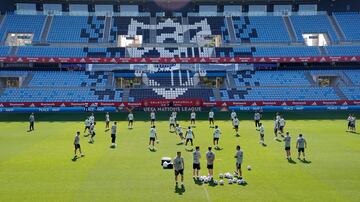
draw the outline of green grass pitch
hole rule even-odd
[[[81,146],[86,156],[73,163],[73,139],[76,131],[83,131],[84,113],[72,114],[36,114],[35,132],[28,133],[27,114],[0,114],[0,201],[126,201],[360,201],[360,135],[346,132],[346,113],[324,112],[326,113],[284,112],[287,123],[286,129],[292,133],[292,156],[296,163],[290,163],[286,160],[283,142],[274,141],[272,113],[267,113],[263,122],[265,126],[267,148],[259,145],[259,136],[256,130],[250,113],[240,113],[240,137],[236,138],[228,119],[230,113],[216,114],[216,119],[220,117],[224,119],[216,121],[222,131],[220,142],[221,151],[215,151],[216,155],[214,174],[217,180],[219,173],[233,172],[235,164],[234,154],[236,145],[240,144],[244,152],[243,176],[247,182],[247,186],[233,185],[215,186],[195,184],[192,178],[192,152],[186,152],[183,145],[177,145],[179,138],[175,135],[168,132],[167,114],[157,115],[164,120],[157,122],[157,130],[160,141],[155,152],[150,152],[147,147],[149,136],[148,114],[135,113],[135,129],[127,130],[125,114],[111,114],[111,119],[119,121],[117,141],[118,147],[110,150],[110,132],[104,133],[104,113],[95,114],[97,122],[95,144],[87,143],[88,139],[81,136]],[[174,175],[172,170],[163,170],[159,163],[163,156],[175,157],[177,151],[181,151],[185,159],[185,193],[175,191]],[[200,145],[202,154],[201,171],[202,176],[207,173],[205,159],[206,148],[212,145],[212,131],[204,118],[198,121],[194,132],[196,136],[195,145]],[[296,159],[295,140],[299,133],[303,133],[308,142],[307,157],[310,163],[304,163]],[[183,127],[188,125],[188,113],[181,113],[179,119]],[[251,172],[244,169],[248,165],[252,166]]]

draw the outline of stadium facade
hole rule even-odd
[[[1,111],[31,110],[82,110],[84,105],[94,106],[99,110],[115,110],[126,107],[184,107],[189,111],[195,107],[216,107],[242,110],[265,109],[285,110],[322,109],[358,109],[360,105],[360,72],[359,68],[360,54],[360,18],[358,3],[350,1],[310,1],[303,1],[180,1],[176,2],[160,1],[91,1],[46,1],[40,3],[36,1],[20,1],[12,2],[2,8],[4,12],[0,17],[0,107]]]

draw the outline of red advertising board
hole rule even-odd
[[[360,56],[325,56],[323,57],[236,57],[232,58],[228,57],[211,58],[203,57],[181,58],[87,58],[73,58],[39,57],[0,57],[0,62],[13,63],[29,63],[33,62],[42,63],[113,63],[117,64],[126,63],[267,63],[271,62],[278,63],[306,62],[360,62]]]
[[[88,102],[88,107],[92,106],[107,107],[111,106],[116,107],[166,107],[170,106],[177,107],[190,107],[194,106],[207,107],[214,107],[237,106],[342,106],[349,106],[360,105],[360,100],[338,100],[316,101],[229,101],[231,102],[219,101],[213,102],[194,99],[188,99],[166,100],[157,100],[145,100],[141,102],[100,102],[96,103]],[[82,102],[0,102],[0,107],[84,107],[86,103]]]

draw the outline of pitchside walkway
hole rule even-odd
[[[280,114],[283,114],[286,120],[344,120],[344,128],[346,125],[346,119],[349,113],[353,113],[348,111],[284,111]],[[61,121],[83,121],[93,112],[66,113],[35,113],[35,117],[37,122]],[[0,113],[0,122],[13,122],[15,121],[28,122],[29,113]],[[128,112],[118,112],[114,113],[110,113],[110,119],[113,121],[127,121]],[[149,121],[149,116],[150,112],[138,111],[134,111],[134,116],[136,121]],[[236,111],[241,123],[241,121],[246,120],[252,121],[254,116],[254,112]],[[190,112],[178,112],[177,119],[184,126],[189,122]],[[231,111],[226,112],[215,112],[215,121],[220,120],[230,121],[230,115]],[[157,121],[168,121],[171,111],[167,112],[156,112]],[[197,120],[208,120],[208,110],[203,107],[204,112],[197,112]],[[273,120],[276,112],[264,112],[262,118],[264,120]],[[104,121],[105,112],[95,112],[95,119],[100,122]]]

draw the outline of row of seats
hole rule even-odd
[[[16,56],[23,57],[79,57],[100,57],[98,58],[105,57],[111,58],[116,57],[125,57],[125,48],[115,47],[117,48],[92,48],[84,47],[86,48],[68,47],[58,47],[36,46],[32,47],[30,46],[27,46],[23,47],[19,47]]]
[[[215,48],[215,53],[216,57],[303,57],[320,56],[320,53],[318,48],[317,47],[295,46],[276,46],[272,47],[257,47],[235,48]]]
[[[117,48],[90,48],[64,47],[42,46],[26,46],[24,47],[19,47],[16,56],[23,57],[96,57],[101,58],[118,57],[122,58],[126,56],[126,52],[128,52],[130,58],[157,58],[161,57],[168,58],[172,58],[176,57],[181,58],[204,57],[211,57],[215,50],[215,57],[304,57],[321,56],[318,47],[296,46],[286,46],[264,47],[225,48],[208,48],[202,47],[198,48],[174,47],[149,47],[127,48],[115,47]],[[329,56],[360,56],[360,46],[348,46],[328,46],[325,48]],[[0,56],[8,56],[10,48],[8,47],[0,47]]]
[[[189,31],[190,35],[190,41],[196,44],[198,35],[221,35],[224,42],[230,42],[230,36],[227,22],[225,17],[188,17],[188,24],[182,24],[182,17],[167,18],[157,17],[155,26],[150,24],[150,17],[123,17],[117,16],[112,18],[112,23],[109,42],[115,42],[118,35],[143,35],[143,39],[145,43],[149,43],[150,39],[150,30],[156,30],[156,42],[161,43],[183,43],[184,32]],[[105,23],[105,16],[54,16],[49,28],[48,42],[71,42],[94,43],[102,42],[104,37]],[[240,43],[261,42],[290,42],[290,38],[283,19],[281,16],[236,16],[232,18],[234,31],[236,42]],[[7,14],[0,29],[0,40],[4,41],[8,33],[33,33],[35,42],[40,41],[40,37],[45,25],[46,15],[21,15]],[[333,43],[339,41],[333,26],[330,22],[328,15],[294,15],[290,17],[290,21],[295,31],[298,42],[304,42],[302,34],[313,33],[327,33]],[[360,26],[360,17],[359,13],[335,13],[334,16],[337,23],[348,41],[360,41],[360,31],[356,28]]]
[[[0,56],[3,57],[8,56],[9,55],[10,47],[6,46],[0,46]]]
[[[344,87],[340,87],[340,89],[349,100],[360,100],[360,86],[348,87],[342,86]]]
[[[29,84],[29,87],[105,87],[107,82],[108,74],[107,72],[79,72],[81,71],[75,72],[70,72],[48,71],[40,71],[36,72],[32,72],[33,76]]]
[[[305,76],[303,71],[299,71],[293,70],[295,71],[245,71],[239,72],[235,75],[234,76],[234,80],[237,87],[252,86],[310,86],[310,83]]]
[[[33,35],[33,41],[38,42],[40,41],[41,34],[45,23],[45,19],[47,17],[43,15],[14,15],[8,14],[3,21],[2,25],[0,28],[0,41],[5,41],[7,36],[7,34],[14,33],[32,33]]]
[[[296,34],[298,43],[299,42],[304,42],[304,40],[302,36],[302,34],[315,33],[325,33],[329,36],[331,41],[335,42],[339,41],[339,40],[334,29],[329,20],[327,15],[319,15],[303,16],[299,15],[297,16],[290,16],[290,18]]]
[[[163,47],[154,48],[150,47],[143,47],[139,48],[127,48],[130,57],[135,58],[143,58],[141,57],[150,58],[157,58],[161,57],[166,58],[176,58],[207,57],[211,57],[212,51],[213,53],[213,48],[191,48],[181,47],[177,48]]]
[[[346,70],[348,71],[343,71],[351,81],[354,85],[360,85],[360,72],[357,70]]]
[[[131,89],[130,91],[129,100],[130,102],[146,100],[147,99],[201,99],[207,101],[215,101],[215,99],[213,93],[211,89],[204,89],[172,88],[154,88],[152,89]]]
[[[267,42],[273,43],[282,42],[290,42],[290,38],[285,26],[283,18],[279,16],[245,16],[241,17],[237,15],[236,17],[232,17],[235,34],[236,42],[239,43]]]
[[[348,12],[346,13],[334,13],[333,16],[335,17],[336,21],[340,27],[347,41],[360,41],[360,28],[359,30],[360,24],[360,16],[359,12],[355,13],[352,13]]]
[[[359,56],[360,54],[360,46],[327,46],[325,48],[328,53],[328,55],[335,56]]]
[[[345,69],[343,70],[290,70],[268,71],[240,71],[233,75],[234,82],[237,87],[245,87],[249,86],[258,87],[278,87],[276,86],[283,87],[299,86],[303,87],[307,86],[311,86],[310,80],[308,80],[313,78],[307,78],[305,74],[308,73],[310,77],[325,76],[338,77],[342,80],[348,80],[355,85],[360,85],[360,70]],[[342,82],[340,82],[339,85],[346,85]]]
[[[60,88],[6,88],[4,92],[0,96],[0,102],[86,102],[94,102],[105,101],[103,102],[111,101],[122,102],[122,90],[118,89],[99,89],[77,88],[78,89]]]
[[[156,42],[159,43],[184,43],[184,33],[182,24],[180,16],[176,18],[157,18],[156,33]]]
[[[113,43],[116,42],[118,34],[119,35],[127,35],[131,36],[138,35],[142,35],[143,37],[143,42],[145,43],[149,43],[150,39],[150,18],[148,17],[125,17],[115,16],[117,17],[113,17],[113,22],[112,27],[110,33],[110,38],[109,42]]]
[[[152,73],[143,74],[148,78],[148,85],[151,86],[157,87],[180,86],[194,86],[194,82],[193,75],[195,74],[188,72],[190,71],[174,71],[170,72]]]
[[[279,87],[273,88],[267,87],[269,88],[259,87],[255,87],[251,88],[240,88],[228,90],[220,90],[221,100],[224,101],[250,100],[258,100],[277,101],[302,100],[336,100],[341,99],[337,95],[334,89],[330,87]]]
[[[203,36],[216,35],[220,35],[224,40],[225,38],[225,42],[228,42],[230,38],[229,33],[227,26],[225,17],[188,17],[188,22],[190,23],[186,26],[185,31],[189,30],[190,38],[190,42],[193,43],[197,43],[197,38]]]
[[[88,17],[84,16],[54,16],[52,22],[50,30],[48,36],[48,42],[75,42],[92,43],[96,43],[101,42],[104,36],[105,20],[104,16],[99,17],[89,16]]]

